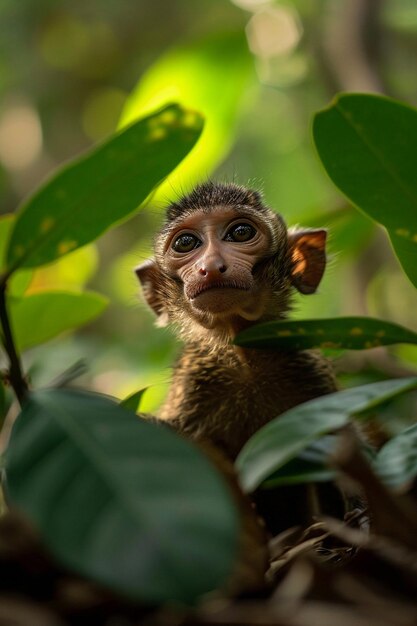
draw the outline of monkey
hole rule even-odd
[[[257,323],[285,319],[291,310],[293,295],[296,291],[306,295],[316,293],[326,267],[326,229],[287,228],[284,218],[265,204],[259,192],[234,184],[208,181],[199,185],[190,193],[168,206],[164,224],[155,241],[154,256],[137,267],[135,271],[142,287],[144,298],[155,314],[159,326],[173,325],[184,342],[184,348],[174,368],[171,386],[157,418],[167,422],[186,437],[213,446],[233,462],[248,439],[265,424],[296,405],[337,390],[336,380],[330,365],[320,354],[309,350],[280,351],[243,348],[232,343],[239,332]],[[299,508],[298,498],[291,498],[295,509]],[[283,525],[291,522],[280,519]]]

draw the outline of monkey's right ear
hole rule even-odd
[[[154,259],[149,259],[134,269],[135,273],[138,279],[141,284],[144,297],[147,303],[157,316],[157,322],[158,326],[166,326],[168,323],[168,314],[165,308],[160,292],[157,287],[161,285],[162,279],[160,270]]]
[[[320,282],[324,272],[326,263],[326,259],[325,248],[327,233],[325,229],[313,229],[299,230],[289,230],[288,235],[291,259],[293,264],[291,276],[293,285],[303,294],[311,294],[315,292]]]

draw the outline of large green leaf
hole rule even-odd
[[[201,139],[175,172],[156,191],[157,198],[165,203],[166,199],[183,193],[197,182],[207,178],[213,170],[228,153],[233,142],[237,118],[246,101],[245,96],[249,87],[253,87],[257,84],[255,76],[252,57],[248,49],[244,35],[240,31],[213,35],[172,49],[165,54],[141,77],[137,87],[129,98],[121,120],[122,125],[129,123],[158,106],[174,100],[202,112],[205,118],[205,127]]]
[[[366,411],[400,394],[417,387],[417,377],[408,379],[392,380],[375,383],[327,395],[297,406],[278,417],[256,432],[245,445],[237,459],[237,466],[243,488],[247,491],[252,491],[281,467],[299,454],[309,443],[333,430],[344,426],[352,416]]]
[[[39,530],[44,541],[56,557],[69,567],[118,591],[148,603],[172,601],[190,602],[221,584],[231,571],[237,544],[237,516],[227,488],[216,471],[197,448],[162,425],[149,424],[102,396],[67,390],[48,390],[31,394],[14,426],[6,461],[8,491],[11,503],[22,510]]]
[[[382,447],[377,456],[374,466],[375,470],[384,482],[391,487],[396,488],[401,487],[410,483],[414,480],[417,475],[417,424],[414,424],[392,439]]]
[[[417,344],[417,333],[395,324],[371,318],[355,317],[309,320],[269,322],[253,326],[242,332],[236,337],[235,343],[242,346],[260,348],[280,349],[285,350],[315,348],[354,349],[364,349],[399,343]]]
[[[9,302],[13,333],[17,347],[20,351],[52,339],[64,331],[72,330],[91,321],[101,314],[106,307],[108,300],[102,295],[92,292],[85,292],[81,293],[60,291],[50,291],[33,294],[20,298],[10,297]]]
[[[399,259],[412,282],[417,286],[417,264],[410,262],[409,258],[417,255],[417,182],[415,162],[415,147],[417,143],[417,110],[382,96],[359,94],[345,94],[337,97],[328,108],[316,114],[313,124],[313,135],[317,150],[329,176],[344,194],[363,211],[387,228]]]
[[[183,109],[176,105],[171,105],[139,121],[63,169],[29,199],[19,212],[10,240],[7,255],[7,270],[10,272],[18,267],[34,267],[51,261],[95,239],[111,226],[125,218],[136,209],[181,160],[195,144],[202,130],[202,119],[196,112]]]

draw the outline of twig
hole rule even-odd
[[[6,296],[6,291],[7,285],[5,281],[0,282],[0,320],[2,328],[2,339],[4,347],[9,359],[9,377],[10,383],[21,406],[24,401],[28,391],[28,387],[23,374],[20,359],[16,349],[11,328],[7,309]]]

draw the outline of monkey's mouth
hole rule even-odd
[[[203,294],[209,291],[215,290],[220,292],[224,290],[232,290],[249,291],[250,289],[247,283],[236,281],[216,281],[211,283],[203,284],[199,284],[190,287],[187,291],[187,295],[190,300],[194,300]]]
[[[237,313],[243,308],[247,307],[247,301],[251,299],[251,286],[243,282],[242,281],[218,281],[205,284],[199,284],[188,290],[189,301],[193,309],[200,313],[218,316],[229,316]]]

